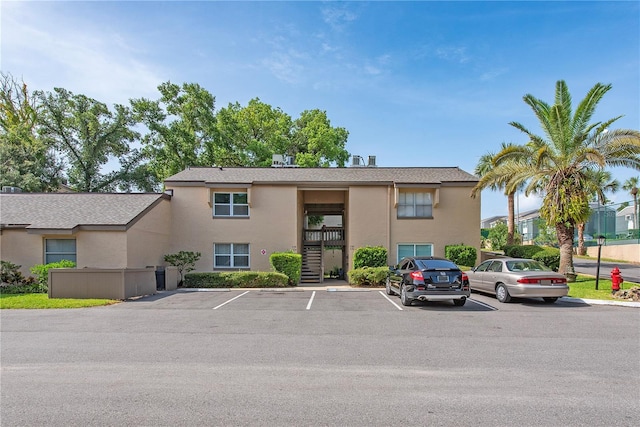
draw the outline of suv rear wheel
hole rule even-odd
[[[462,298],[464,299],[457,299],[453,300],[454,305],[457,306],[464,306],[466,302],[466,298]]]
[[[400,297],[402,305],[407,306],[411,306],[412,302],[412,301],[407,295],[406,288],[404,284],[402,284],[401,287]]]

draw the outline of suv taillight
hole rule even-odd
[[[424,279],[423,275],[421,271],[414,271],[410,273],[410,276],[413,280],[424,281]]]

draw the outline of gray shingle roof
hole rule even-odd
[[[462,170],[457,167],[408,167],[404,168],[360,167],[338,168],[290,168],[286,167],[274,168],[239,168],[198,167],[186,169],[166,179],[164,183],[223,183],[227,184],[280,183],[295,183],[299,184],[310,183],[342,183],[359,184],[382,183],[409,184],[438,184],[446,182],[474,184],[478,181],[477,177]]]
[[[112,227],[117,226],[125,228],[142,213],[164,197],[169,197],[163,194],[147,193],[122,193],[118,194],[112,193],[16,193],[12,194],[0,194],[0,227],[17,226],[25,226],[30,229],[45,229],[72,230],[77,227],[86,226],[108,226]]]

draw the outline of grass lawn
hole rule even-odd
[[[569,291],[569,297],[588,299],[607,300],[612,300],[623,301],[612,297],[611,292],[611,280],[600,278],[598,285],[598,290],[595,290],[595,284],[596,282],[595,277],[590,276],[578,275],[576,282],[569,283],[570,290]],[[640,286],[640,285],[628,282],[623,282],[621,289],[629,289],[635,286]]]
[[[109,305],[121,302],[117,300],[101,299],[49,299],[47,294],[31,293],[33,294],[0,294],[0,309],[38,309],[61,308],[77,308]]]

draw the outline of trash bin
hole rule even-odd
[[[165,290],[165,272],[164,267],[156,267],[155,275],[156,279],[156,289],[159,290]]]

